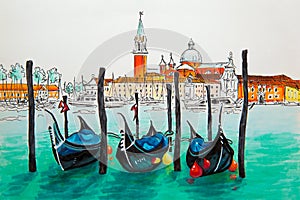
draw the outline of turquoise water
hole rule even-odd
[[[37,173],[28,173],[27,122],[27,111],[11,111],[0,112],[0,193],[1,199],[300,199],[300,107],[268,106],[255,106],[249,113],[248,120],[245,157],[246,169],[246,179],[231,180],[229,175],[238,173],[226,172],[193,180],[189,176],[189,171],[185,163],[185,153],[188,143],[182,141],[181,150],[181,172],[174,172],[172,164],[150,173],[138,174],[132,174],[123,171],[115,157],[118,139],[109,137],[109,143],[113,148],[113,154],[109,155],[108,170],[107,175],[98,175],[98,163],[65,172],[57,165],[52,154],[50,141],[47,129],[47,114],[39,110],[36,114],[36,147]],[[140,109],[140,116],[141,132],[147,131],[149,124],[151,118],[157,130],[166,131],[166,111],[154,112],[143,112],[146,107]],[[233,140],[233,147],[235,151],[234,159],[237,160],[239,114],[223,114],[223,126],[227,137]],[[182,137],[189,138],[189,131],[185,121],[189,119],[200,133],[206,133],[206,114],[190,112],[182,110]],[[108,120],[108,130],[117,133],[122,126],[118,112],[124,113],[128,118],[133,131],[135,126],[132,120],[133,114],[127,108],[107,110]],[[81,110],[83,116],[95,131],[99,131],[99,121],[97,117],[97,112],[91,114],[89,110]],[[76,131],[78,121],[76,117],[79,110],[73,107],[69,113],[70,131]],[[57,110],[56,115],[61,123],[63,117]],[[214,127],[216,127],[216,116],[216,112],[214,116]]]

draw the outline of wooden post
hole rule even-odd
[[[245,178],[245,170],[244,161],[245,141],[246,129],[248,110],[248,73],[247,54],[247,50],[243,50],[242,53],[242,59],[243,59],[242,63],[242,67],[243,87],[243,91],[244,97],[243,104],[242,113],[240,121],[239,131],[239,135],[238,154],[238,161],[239,171],[239,175],[241,178]]]
[[[29,156],[29,171],[31,172],[35,172],[36,170],[36,165],[35,146],[35,112],[34,93],[33,89],[32,70],[33,62],[30,60],[26,62],[26,75],[28,91],[28,100],[29,106],[28,119],[28,136]]]
[[[181,136],[181,116],[180,105],[179,86],[179,74],[180,73],[176,72],[174,74],[174,78],[175,96],[175,106],[176,124],[176,132],[175,139],[174,156],[173,160],[174,164],[174,171],[181,171],[180,154]]]
[[[135,100],[136,104],[135,102],[136,106],[136,120],[135,118],[136,124],[136,139],[139,139],[139,123],[138,108],[138,94],[136,91],[135,96]]]
[[[67,109],[64,113],[64,127],[65,139],[69,138],[68,137],[68,118],[67,114],[68,110]],[[63,97],[63,102],[66,107],[67,104],[67,97],[65,94]]]
[[[101,133],[100,151],[99,166],[99,174],[106,174],[107,170],[107,159],[108,161],[107,154],[107,118],[105,109],[104,94],[104,84],[105,68],[100,68],[99,72],[98,81],[98,85],[97,83],[98,89],[98,100],[97,98],[98,103],[99,121],[100,119]]]
[[[206,88],[207,97],[208,113],[208,122],[207,127],[208,141],[212,141],[212,120],[211,105],[210,89],[210,87],[209,86],[205,86]]]
[[[172,120],[171,103],[172,88],[170,84],[168,84],[166,85],[167,89],[167,107],[168,111],[167,109],[168,123],[168,132],[171,133],[172,131]],[[172,152],[172,138],[170,135],[168,139],[169,141],[169,152]]]

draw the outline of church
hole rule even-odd
[[[142,17],[143,13],[140,12],[136,36],[134,38],[134,48],[132,52],[134,64],[133,69],[134,73],[133,77],[120,77],[114,80],[111,87],[114,87],[114,95],[117,96],[127,98],[132,98],[135,92],[138,92],[140,98],[162,99],[166,97],[166,84],[169,83],[174,86],[173,81],[174,72],[179,72],[179,91],[181,99],[199,99],[206,98],[205,86],[209,85],[211,89],[211,97],[229,96],[236,100],[238,96],[238,79],[235,73],[235,68],[233,61],[232,53],[229,54],[228,62],[207,63],[203,62],[201,54],[195,47],[195,42],[191,39],[188,41],[187,48],[180,56],[179,65],[177,66],[172,55],[172,52],[169,53],[169,58],[163,55],[158,63],[159,73],[149,72],[147,70],[147,58],[149,54],[147,47],[147,37],[144,28]],[[174,87],[172,91],[173,91],[172,97],[174,98]]]

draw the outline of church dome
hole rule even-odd
[[[192,39],[191,38],[188,44],[188,49],[185,50],[182,54],[180,60],[181,64],[183,62],[196,63],[200,63],[202,62],[202,58],[200,52],[194,48],[195,43],[194,43]]]

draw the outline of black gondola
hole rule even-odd
[[[160,164],[164,155],[168,151],[169,145],[167,135],[156,131],[151,122],[151,124],[148,133],[140,139],[135,139],[130,130],[124,115],[120,114],[124,122],[125,126],[125,132],[121,131],[122,136],[118,146],[116,156],[121,165],[126,171],[131,172],[148,172],[153,170],[157,168]]]
[[[222,107],[219,114],[219,120],[218,131],[213,141],[205,142],[203,138],[198,134],[196,132],[190,123],[187,121],[190,127],[191,139],[189,147],[187,151],[186,158],[186,162],[190,170],[194,170],[198,172],[193,176],[197,177],[211,175],[217,173],[223,172],[229,168],[233,160],[234,152],[230,145],[230,141],[225,136],[221,124],[221,119]]]
[[[65,139],[60,132],[59,127],[54,115],[50,111],[46,110],[45,111],[50,114],[53,121],[52,127],[50,126],[48,128],[52,145],[52,149],[55,159],[64,171],[75,168],[81,167],[89,164],[95,161],[99,158],[100,152],[100,136],[95,133],[87,124],[81,116],[78,116],[81,126],[79,131],[72,134]]]

